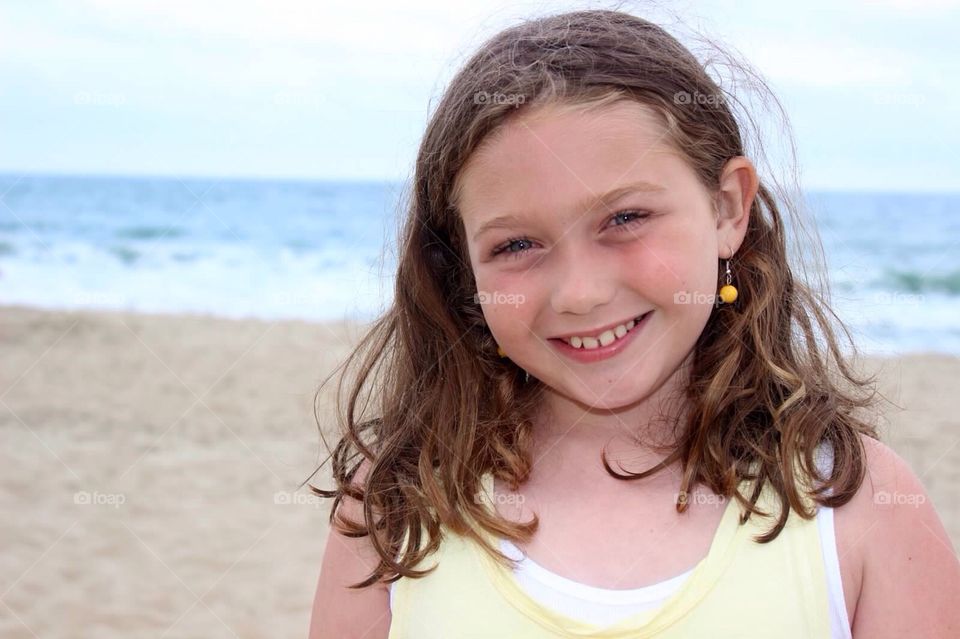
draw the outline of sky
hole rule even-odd
[[[74,0],[70,2],[12,0],[0,4],[0,172],[381,180],[402,180],[410,177],[420,137],[446,82],[483,39],[526,17],[578,8],[611,8],[614,3],[433,0],[404,2],[210,1]],[[637,2],[621,6],[655,21],[665,15],[741,54],[758,70],[786,109],[795,140],[803,188],[832,190],[957,191],[960,186],[960,73],[960,2],[912,1],[848,2],[810,1],[801,6],[757,1]]]

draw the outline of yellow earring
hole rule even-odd
[[[506,354],[498,344],[497,351],[498,355],[502,358],[506,357]]]
[[[725,303],[732,303],[738,298],[738,291],[731,283],[732,278],[729,263],[729,258],[726,262],[725,285],[720,288],[719,293],[720,299]]]

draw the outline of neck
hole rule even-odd
[[[578,476],[582,482],[586,477],[593,481],[619,481],[609,476],[601,460],[601,452],[605,453],[608,464],[616,471],[637,473],[651,468],[670,454],[678,436],[674,428],[681,428],[687,407],[684,395],[688,370],[686,361],[671,376],[645,397],[629,405],[613,409],[596,409],[547,388],[543,408],[533,422],[532,474],[559,472]],[[674,462],[669,466],[644,482],[666,480],[679,483],[679,462]]]

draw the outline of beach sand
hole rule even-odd
[[[3,509],[0,596],[0,637],[305,637],[327,529],[328,502],[296,488],[315,470],[321,449],[313,414],[313,392],[348,351],[362,327],[348,323],[234,321],[205,317],[89,312],[59,312],[0,306],[0,432],[2,436],[0,499]],[[870,370],[882,370],[882,392],[891,403],[881,422],[884,440],[910,463],[925,485],[956,547],[960,547],[960,418],[952,404],[960,369],[960,358],[929,354],[865,362]],[[335,382],[326,386],[319,405],[328,433],[334,430],[332,404]],[[311,483],[327,488],[326,467]]]

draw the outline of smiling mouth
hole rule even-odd
[[[602,331],[598,334],[552,338],[549,339],[564,342],[572,348],[586,350],[591,350],[607,346],[623,338],[629,333],[652,311],[648,312],[612,328]]]

